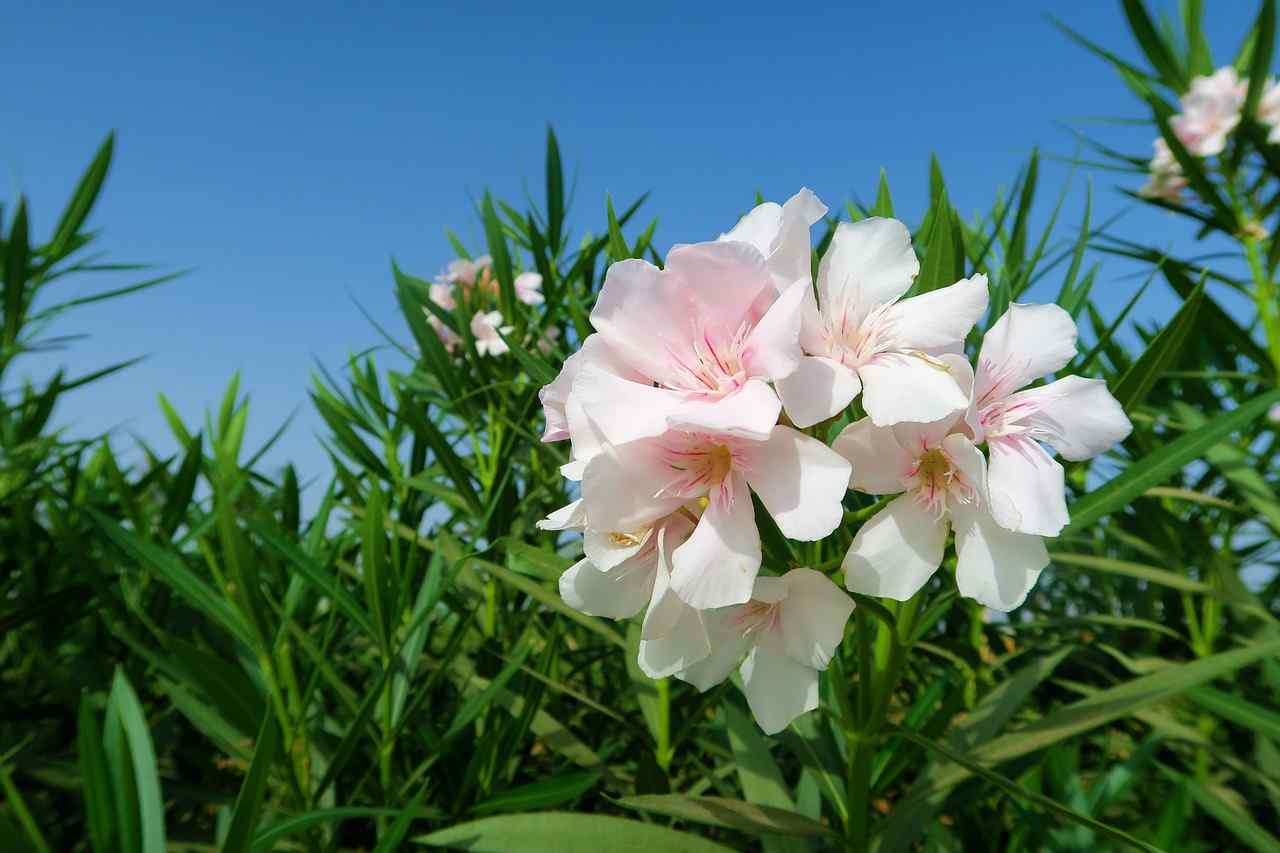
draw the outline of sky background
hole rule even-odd
[[[62,363],[75,373],[140,354],[149,358],[126,373],[74,393],[58,416],[80,435],[114,428],[120,450],[137,434],[167,453],[175,450],[155,398],[162,391],[190,423],[214,405],[236,369],[252,402],[250,441],[264,439],[295,409],[300,415],[269,460],[293,460],[303,475],[322,476],[328,467],[305,391],[317,362],[338,371],[347,357],[381,341],[355,303],[407,339],[392,297],[390,259],[424,278],[437,273],[453,255],[443,231],[451,227],[480,253],[482,234],[473,205],[486,188],[522,207],[526,191],[541,197],[545,126],[554,124],[569,174],[577,176],[571,222],[600,232],[606,192],[623,204],[651,190],[646,214],[660,218],[657,246],[715,238],[749,207],[756,190],[779,202],[805,184],[835,208],[851,197],[872,199],[881,167],[887,172],[900,216],[917,222],[926,206],[928,155],[941,159],[952,200],[964,215],[988,207],[1037,144],[1045,155],[1071,156],[1077,127],[1138,156],[1150,152],[1150,127],[1087,123],[1094,116],[1141,116],[1139,106],[1109,68],[1053,29],[1048,13],[1125,56],[1136,57],[1118,2],[739,4],[401,4],[87,4],[18,1],[0,32],[0,59],[8,83],[0,89],[0,199],[27,193],[37,234],[46,236],[90,156],[109,129],[118,131],[115,165],[93,221],[112,259],[192,271],[167,287],[78,312],[54,331],[90,335],[66,352],[19,362],[18,370],[42,378]],[[1205,27],[1217,61],[1229,61],[1255,9],[1253,2],[1213,2]],[[1187,250],[1191,236],[1177,219],[1135,208],[1114,227],[1119,235]],[[1108,260],[1095,291],[1103,307],[1118,308],[1137,285],[1128,267]],[[1133,207],[1116,189],[1139,178],[1093,171],[1099,217]],[[1040,222],[1070,169],[1050,161],[1043,170]],[[1176,306],[1159,285],[1139,307],[1138,319],[1166,318]],[[1076,226],[1088,170],[1077,171],[1062,237]],[[1052,299],[1057,281],[1037,296]]]

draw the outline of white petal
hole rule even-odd
[[[956,529],[956,544],[958,559],[956,579],[960,593],[988,607],[1006,612],[1021,605],[1049,560],[1043,541],[1039,536],[1008,531],[1001,527],[981,508],[963,506],[951,510]]]
[[[802,356],[800,345],[801,316],[805,292],[811,288],[807,278],[791,285],[780,294],[746,338],[742,353],[742,364],[748,375],[777,380],[790,374],[796,369]]]
[[[875,424],[887,426],[906,421],[915,422],[935,421],[966,409],[969,404],[969,395],[962,385],[965,375],[956,373],[951,362],[921,353],[886,352],[878,355],[858,369],[863,386],[862,405]]]
[[[960,425],[961,413],[957,412],[938,420],[925,422],[916,422],[904,421],[887,428],[891,431],[899,445],[912,456],[913,460],[926,450],[941,447],[948,436]]]
[[[821,261],[817,286],[818,298],[823,310],[832,316],[844,306],[861,306],[868,309],[877,305],[893,301],[907,291],[919,270],[919,263],[911,246],[910,234],[905,225],[897,220],[874,217],[851,223],[841,223]]]
[[[845,409],[862,389],[856,373],[838,362],[825,357],[804,356],[793,373],[774,383],[789,418],[797,427],[806,428],[835,416]]]
[[[621,444],[641,438],[659,435],[668,429],[668,417],[681,403],[681,397],[673,392],[626,379],[592,364],[587,364],[574,379],[570,402],[580,404],[607,442],[614,444]],[[570,433],[574,432],[574,425],[570,422]]]
[[[941,443],[941,447],[964,484],[973,488],[980,503],[988,502],[987,483],[988,479],[986,461],[982,453],[967,436],[956,433],[945,437]]]
[[[686,610],[692,609],[679,598],[670,587],[670,559],[672,550],[682,544],[693,529],[693,524],[680,515],[672,517],[676,521],[669,527],[660,527],[656,532],[656,568],[652,596],[642,624],[642,639],[657,639],[670,633],[683,616]]]
[[[934,351],[963,344],[966,337],[986,311],[988,302],[988,284],[986,275],[979,274],[951,285],[900,301],[889,310],[889,317],[898,331],[898,337],[903,347]]]
[[[586,557],[602,572],[607,572],[648,547],[651,551],[657,546],[648,540],[655,534],[647,526],[634,530],[607,531],[593,528],[587,529],[583,536],[583,549]]]
[[[669,352],[685,353],[690,350],[694,327],[688,301],[681,292],[679,282],[648,262],[640,259],[627,259],[613,263],[606,272],[604,284],[590,316],[591,323],[608,345],[626,363],[649,378],[664,381],[673,375]]]
[[[1059,306],[1051,304],[1035,305],[1013,303],[985,334],[979,358],[975,390],[978,408],[1004,397],[1041,377],[1064,367],[1076,354],[1077,327],[1071,316]]]
[[[557,531],[562,530],[582,530],[586,524],[586,513],[580,498],[563,507],[550,513],[547,517],[536,522],[537,529]]]
[[[709,656],[711,649],[701,613],[684,605],[680,610],[676,621],[663,636],[653,639],[641,639],[639,646],[638,665],[647,676],[654,679],[668,677],[688,669]]]
[[[779,607],[781,640],[787,654],[797,661],[819,670],[826,668],[843,636],[845,627],[854,608],[854,602],[824,575],[809,568],[795,568],[782,577],[788,588],[788,594]]]
[[[797,280],[810,278],[812,249],[809,228],[826,214],[827,208],[808,188],[803,188],[783,205],[767,202],[759,205],[743,217],[731,231],[721,236],[720,240],[732,240],[750,243],[766,257],[769,268],[779,283],[784,287]]]
[[[1034,411],[1025,421],[1036,430],[1037,437],[1041,437],[1067,460],[1082,460],[1098,455],[1124,440],[1132,430],[1132,425],[1120,405],[1108,390],[1104,380],[1067,376],[1040,388],[1020,392],[1010,397],[1010,404],[1029,403]]]
[[[775,202],[765,202],[756,206],[741,218],[733,228],[719,237],[720,241],[733,241],[749,243],[767,257],[771,252],[781,230],[783,210],[782,206]]]
[[[987,471],[991,513],[997,523],[1011,531],[1055,537],[1069,521],[1065,497],[1064,469],[1034,440],[1023,436],[1005,436],[988,440],[989,467]]]
[[[788,427],[776,426],[766,442],[743,444],[744,468],[747,480],[774,519],[782,533],[790,538],[806,541],[817,540],[831,533],[843,518],[842,498],[849,486],[850,462],[818,440]]]
[[[894,428],[875,426],[869,418],[862,418],[846,426],[833,442],[832,448],[851,462],[850,488],[869,494],[896,494],[904,490],[904,479],[914,463],[914,455],[903,448],[895,436]]]
[[[674,403],[668,408],[665,426],[675,429],[717,432],[753,440],[766,439],[777,422],[782,405],[773,389],[763,380],[753,378],[735,391],[720,398],[708,397],[685,400]],[[636,420],[647,420],[649,414],[636,415]],[[618,419],[626,418],[626,414],[619,412]],[[654,392],[663,393],[656,388]]]
[[[688,604],[699,609],[705,609],[743,603],[750,599],[753,584],[760,567],[761,555],[759,534],[755,524],[753,506],[745,483],[740,480],[742,474],[734,473],[733,499],[727,501],[716,491],[689,539],[673,552],[671,584],[676,593]]]
[[[766,266],[764,256],[750,244],[734,242],[707,242],[691,245],[677,245],[667,254],[665,272],[674,282],[688,315],[685,324],[694,323],[699,336],[708,335],[715,340],[728,340],[736,333],[760,298],[774,294],[773,279]],[[645,345],[653,348],[655,333],[660,337],[662,333],[651,329],[646,336]]]
[[[818,708],[819,671],[795,661],[780,650],[766,645],[756,645],[748,655],[742,666],[743,689],[754,717],[764,733],[770,735],[781,732],[796,718],[806,712]]]
[[[602,572],[585,559],[576,563],[563,573],[558,581],[562,599],[573,608],[590,615],[616,619],[627,618],[638,614],[650,600],[654,577],[653,567],[639,564],[621,566],[610,572]]]
[[[709,654],[698,662],[675,673],[676,677],[691,684],[703,692],[724,681],[751,647],[751,643],[743,634],[736,621],[743,608],[739,606],[707,611],[701,613],[710,648]]]
[[[671,480],[671,472],[662,459],[661,451],[654,442],[642,440],[617,447],[608,447],[588,463],[583,474],[582,491],[589,527],[601,530],[626,531],[642,529],[654,521],[677,510],[682,502],[679,498],[655,497]]]
[[[859,529],[843,562],[846,588],[854,592],[905,601],[919,591],[940,566],[946,541],[947,523],[932,512],[911,493],[896,498]]]

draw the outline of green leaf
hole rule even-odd
[[[160,533],[165,540],[171,539],[178,528],[185,519],[193,497],[197,478],[204,462],[202,436],[198,434],[188,447],[186,455],[166,494],[165,505],[160,525]]]
[[[481,853],[655,853],[728,853],[731,849],[693,835],[651,824],[602,815],[552,812],[497,816],[458,825],[411,839],[416,843],[434,847],[447,847]]]
[[[113,682],[110,699],[123,730],[132,764],[133,775],[138,805],[141,836],[140,853],[165,853],[165,816],[154,750],[144,713],[135,693],[121,670],[117,669]]]
[[[1071,509],[1071,521],[1061,535],[1079,532],[1091,526],[1103,517],[1127,505],[1152,487],[1160,484],[1214,446],[1267,412],[1270,406],[1280,401],[1280,390],[1273,390],[1215,418],[1204,426],[1187,433],[1135,462],[1105,484],[1074,503]]]
[[[1209,712],[1258,734],[1266,736],[1280,743],[1280,715],[1273,710],[1259,706],[1237,696],[1209,687],[1196,687],[1186,692],[1188,699]]]
[[[29,297],[26,291],[29,257],[28,215],[25,200],[20,197],[7,244],[5,248],[3,275],[3,336],[0,340],[0,358],[9,355],[3,351],[16,344]]]
[[[1168,324],[1160,331],[1140,357],[1136,360],[1113,387],[1113,394],[1126,412],[1132,412],[1139,406],[1161,375],[1174,366],[1185,353],[1186,343],[1196,325],[1200,307],[1204,298],[1204,284],[1203,279]]]
[[[497,215],[491,193],[487,191],[483,197],[481,210],[489,254],[493,261],[493,270],[499,284],[499,302],[504,319],[515,324],[521,331],[524,327],[524,315],[517,312],[517,302],[514,287],[514,276],[512,262],[502,225]]]
[[[1028,221],[1034,200],[1038,179],[1038,170],[1039,160],[1038,149],[1034,148],[1022,182],[1019,200],[1012,228],[1007,257],[1007,264],[1011,277],[1016,277],[1021,271],[1026,258],[1026,248]]]
[[[114,146],[114,131],[109,133],[100,146],[93,159],[79,181],[71,199],[61,216],[46,254],[53,260],[63,257],[93,208],[110,167]]]
[[[546,151],[546,168],[547,241],[551,249],[552,257],[557,257],[562,247],[563,227],[565,215],[565,192],[562,164],[557,139],[553,129],[548,124]]]
[[[1246,846],[1260,853],[1277,853],[1280,849],[1280,841],[1268,832],[1248,815],[1231,805],[1212,789],[1184,775],[1165,767],[1160,769],[1170,778],[1182,784],[1198,805]]]
[[[87,694],[81,697],[78,719],[77,738],[86,820],[93,850],[97,853],[109,853],[118,849],[115,843],[114,810],[114,801],[102,736],[93,707]]]
[[[421,807],[430,787],[424,783],[408,807],[401,811],[397,818],[381,837],[373,853],[393,853],[402,849],[401,843],[408,831],[409,826],[413,819],[423,817]]]
[[[931,211],[931,225],[925,245],[925,255],[915,286],[920,294],[950,285],[964,278],[966,256],[963,241],[963,235],[944,190]]]
[[[882,167],[880,174],[879,183],[875,202],[870,212],[870,216],[890,218],[894,216],[894,208],[885,171]]]
[[[1185,72],[1179,64],[1172,51],[1162,38],[1147,12],[1141,0],[1123,0],[1123,6],[1132,34],[1153,67],[1159,74],[1166,85],[1180,92],[1185,90],[1188,82]]]
[[[284,839],[312,828],[319,827],[349,819],[362,818],[393,817],[400,814],[400,810],[388,808],[338,807],[337,808],[321,809],[284,819],[260,831],[253,841],[252,850],[256,853],[268,853],[277,849],[277,843]],[[442,817],[428,807],[419,809],[421,816]]]
[[[608,231],[608,251],[611,258],[616,261],[626,259],[632,256],[618,221],[612,202],[611,196],[606,196],[606,208]]]
[[[673,818],[724,827],[754,834],[775,834],[813,837],[828,835],[833,831],[823,824],[795,812],[721,797],[670,794],[666,795],[644,795],[621,798],[617,803],[625,807],[647,812],[665,815]]]
[[[573,772],[555,775],[502,792],[474,806],[472,811],[477,814],[484,814],[525,811],[548,808],[571,802],[594,787],[601,777],[601,772]]]
[[[252,762],[242,784],[232,811],[230,825],[222,847],[223,853],[241,853],[250,849],[250,841],[259,823],[271,768],[280,750],[280,732],[272,713],[268,712],[263,715],[262,725],[256,739]]]
[[[762,733],[753,719],[732,702],[726,700],[721,706],[731,749],[733,753],[738,777],[745,799],[754,804],[771,807],[787,812],[796,812],[795,803],[771,752],[770,742]],[[801,842],[784,836],[770,835],[762,839],[765,851],[801,851],[805,849]]]
[[[1249,83],[1245,103],[1243,107],[1243,115],[1254,119],[1257,114],[1257,108],[1270,75],[1275,38],[1276,24],[1276,13],[1275,0],[1263,0],[1258,16],[1253,27],[1254,36],[1254,46],[1250,62]]]

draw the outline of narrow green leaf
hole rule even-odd
[[[63,257],[93,208],[109,170],[113,154],[115,136],[114,131],[109,133],[100,146],[93,159],[79,181],[71,199],[63,212],[57,225],[47,253],[52,260]]]
[[[232,810],[230,825],[222,847],[223,853],[248,853],[251,840],[260,820],[270,772],[280,750],[280,731],[271,711],[263,714],[262,724],[255,742],[252,762],[244,779]]]
[[[97,853],[112,853],[117,850],[114,821],[115,806],[101,731],[90,698],[86,695],[81,698],[78,717],[77,738],[86,820],[93,849]]]
[[[565,189],[562,164],[557,139],[553,129],[549,124],[547,129],[546,160],[547,241],[551,249],[552,258],[557,257],[562,248],[563,228],[565,213]]]
[[[792,811],[720,797],[670,794],[666,795],[642,795],[623,798],[617,801],[619,805],[641,811],[659,814],[678,819],[724,827],[754,834],[774,834],[813,837],[830,835],[832,830],[823,824]]]
[[[555,775],[504,791],[474,806],[472,811],[478,815],[526,811],[549,808],[572,802],[595,786],[602,774],[598,772],[572,772]]]
[[[1176,365],[1185,352],[1185,344],[1196,325],[1200,307],[1204,296],[1204,284],[1202,280],[1168,324],[1164,326],[1142,354],[1131,366],[1113,387],[1113,394],[1125,411],[1132,412],[1139,406],[1161,375]]]
[[[693,835],[651,824],[602,815],[553,812],[496,816],[458,825],[414,838],[413,842],[432,847],[448,847],[482,853],[611,853],[728,853],[731,849]]]
[[[1187,75],[1178,62],[1173,52],[1161,37],[1156,27],[1147,12],[1141,0],[1121,0],[1132,33],[1139,46],[1167,86],[1178,91],[1184,91],[1187,86]]]
[[[131,760],[139,810],[141,837],[140,853],[165,853],[165,814],[154,750],[145,716],[135,693],[121,670],[117,669],[112,686],[110,701],[116,710],[120,724],[123,728]]]

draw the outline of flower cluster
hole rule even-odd
[[[465,301],[472,310],[469,327],[478,354],[482,356],[498,356],[510,351],[502,336],[514,331],[498,310],[485,310],[496,302],[499,285],[492,268],[492,259],[487,255],[472,259],[456,259],[450,262],[445,271],[436,277],[429,291],[429,300],[444,311],[455,311],[460,301]],[[524,271],[515,277],[514,286],[517,299],[526,305],[537,305],[543,302],[541,274]],[[461,343],[461,336],[428,309],[428,322],[447,350],[452,353]],[[552,329],[548,337],[538,342],[539,347],[547,352],[559,331]]]
[[[1249,85],[1248,79],[1240,79],[1232,66],[1219,69],[1212,75],[1195,77],[1180,100],[1181,112],[1171,118],[1169,124],[1173,133],[1193,157],[1209,157],[1221,154],[1225,148],[1228,135],[1239,125]],[[1181,167],[1164,139],[1159,137],[1153,142],[1154,154],[1149,165],[1149,181],[1138,191],[1141,196],[1177,202],[1187,182]],[[1280,142],[1280,84],[1270,79],[1265,82],[1256,117],[1269,128],[1268,143]]]
[[[1101,381],[1069,376],[1035,389],[1023,387],[1063,367],[1075,354],[1076,330],[1070,315],[1053,305],[1015,305],[987,331],[975,371],[963,354],[965,339],[989,305],[987,280],[981,274],[929,292],[907,296],[920,267],[907,228],[897,220],[874,218],[838,225],[813,281],[810,229],[827,211],[812,192],[802,190],[783,205],[762,203],[716,241],[674,247],[662,269],[639,259],[612,264],[590,319],[594,329],[541,394],[546,420],[545,441],[569,440],[571,457],[561,473],[580,484],[581,497],[540,523],[543,529],[582,531],[585,557],[562,575],[559,588],[566,603],[589,614],[620,619],[644,613],[638,664],[651,677],[676,676],[706,691],[738,667],[750,708],[765,732],[777,732],[817,703],[818,674],[830,662],[854,605],[823,573],[796,567],[779,577],[764,575],[755,503],[787,538],[813,541],[832,535],[843,521],[847,489],[895,497],[858,530],[843,564],[846,587],[857,593],[905,599],[917,592],[941,564],[948,528],[955,526],[959,591],[991,607],[1007,611],[1021,603],[1049,559],[1041,537],[1057,535],[1067,521],[1062,468],[1039,442],[1047,442],[1067,459],[1085,459],[1126,437],[1131,425]],[[803,430],[842,418],[857,398],[866,416],[849,423],[831,446]]]

